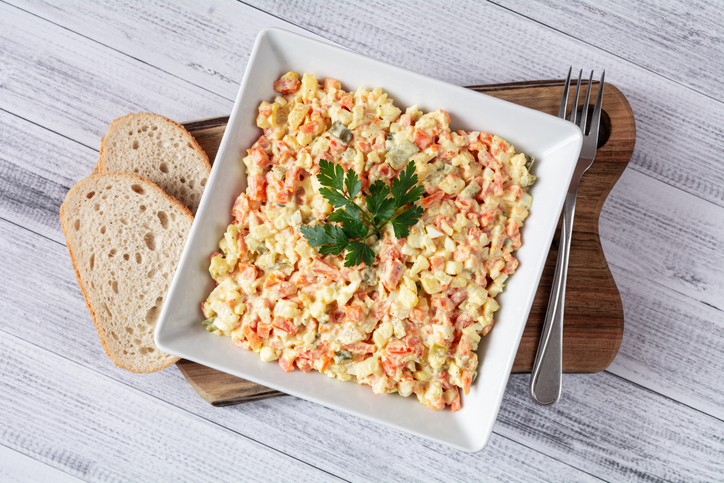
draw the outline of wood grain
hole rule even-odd
[[[625,97],[615,86],[607,84],[603,102],[605,130],[609,136],[598,152],[596,161],[583,178],[580,184],[572,241],[567,288],[563,345],[563,372],[598,372],[604,370],[615,358],[623,336],[623,309],[617,288],[604,257],[598,234],[598,217],[606,197],[623,171],[634,149],[636,130],[633,114]],[[212,405],[223,406],[283,395],[284,394],[190,361],[183,361],[178,366],[196,391]],[[531,372],[550,292],[557,253],[558,233],[554,240],[516,357],[512,373]],[[563,81],[552,80],[502,84],[489,86],[475,86],[470,89],[534,109],[552,114],[557,113]],[[184,124],[212,159],[221,140],[228,117]]]

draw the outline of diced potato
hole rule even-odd
[[[435,294],[441,292],[442,288],[440,282],[429,272],[423,272],[423,274],[430,274],[426,276],[421,276],[421,281],[423,289],[430,295]]]
[[[425,256],[419,255],[411,267],[410,272],[412,275],[416,275],[423,270],[427,270],[430,266],[429,262]]]
[[[288,300],[279,300],[276,304],[274,308],[274,315],[280,317],[288,319],[292,319],[300,315],[302,311],[296,303]]]
[[[362,379],[370,375],[378,373],[381,369],[378,357],[374,356],[376,357],[371,357],[363,361],[356,364],[356,374],[358,379]]]
[[[428,236],[432,239],[438,238],[444,236],[444,233],[440,231],[433,226],[429,224],[426,228],[426,229]]]
[[[387,321],[380,324],[373,334],[373,339],[376,345],[380,348],[384,347],[394,332],[394,327],[392,323]]]
[[[302,79],[301,92],[303,100],[310,101],[316,98],[318,87],[318,81],[316,76],[305,73]]]
[[[277,360],[279,356],[272,348],[268,346],[263,346],[259,354],[261,359],[265,362],[269,362]]]
[[[417,293],[406,286],[402,286],[399,290],[399,299],[404,306],[409,309],[413,308],[417,305],[418,301]]]
[[[445,272],[449,274],[450,275],[456,275],[462,272],[463,270],[463,264],[462,262],[454,261],[447,261],[445,267]]]

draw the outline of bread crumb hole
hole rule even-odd
[[[168,229],[168,218],[167,214],[163,211],[158,211],[157,215],[161,224],[164,229]]]
[[[150,131],[148,132],[148,136],[152,138],[154,137],[154,133]]]
[[[157,272],[157,270],[156,269],[152,269],[147,273],[147,277],[150,279],[154,277]]]
[[[114,257],[117,252],[118,251],[114,248],[112,249],[111,249],[108,255],[109,259],[110,258]]]
[[[188,142],[187,145],[189,148],[194,149],[194,147],[191,142]]]
[[[147,131],[149,127],[148,125],[145,125],[142,127],[142,131],[145,132]]]
[[[175,213],[171,213],[170,216],[171,216],[171,220],[174,221],[176,220],[176,217]]]
[[[118,287],[118,283],[117,281],[113,281],[112,284],[112,289],[117,295],[119,292]]]
[[[123,255],[124,260],[127,261],[130,259],[129,253],[128,255],[127,253]]]
[[[134,140],[132,144],[132,148],[135,150],[137,150],[139,148],[139,144],[138,140]]]
[[[149,250],[154,250],[156,249],[156,245],[155,238],[154,234],[149,232],[144,237],[144,241]]]
[[[128,223],[126,219],[124,218],[120,218],[120,222],[125,225],[128,225]]]
[[[155,352],[155,348],[150,347],[148,349],[147,347],[147,351],[150,353],[154,353]]]
[[[173,144],[174,148],[178,148],[179,144],[180,143],[175,143]]]
[[[159,308],[155,306],[152,306],[148,311],[146,315],[145,320],[148,325],[154,325],[156,322],[158,318],[159,312]]]
[[[159,167],[160,171],[164,173],[168,173],[169,171],[168,165],[166,162],[162,162]]]
[[[96,194],[94,193],[96,192],[92,191],[88,193],[87,192],[86,196],[89,200],[90,199]]]
[[[194,180],[189,180],[188,186],[193,189],[195,182],[194,184]]]
[[[95,203],[94,206],[94,210],[97,211],[101,208],[100,207],[99,203]]]
[[[131,187],[132,191],[133,191],[138,194],[142,194],[141,195],[145,194],[145,191],[141,185],[137,184],[132,184]]]
[[[133,334],[134,333],[134,329],[131,327],[126,327],[125,329],[129,334]]]
[[[73,223],[73,226],[76,231],[78,231],[80,227],[80,219],[76,219]]]
[[[117,334],[113,331],[111,331],[111,335],[115,340],[119,340],[119,338]]]
[[[135,255],[135,259],[138,264],[141,264],[142,260],[142,257],[140,253],[136,253]]]
[[[152,126],[152,130],[154,130],[154,131],[158,129],[158,127],[156,126]]]
[[[104,200],[107,199],[108,195],[107,197],[107,194],[104,194],[100,197]]]
[[[89,266],[90,270],[93,270],[94,268],[94,259],[95,255],[93,254],[92,254],[89,260]]]
[[[128,135],[130,136],[133,135],[133,131],[131,131],[133,130],[129,131]]]
[[[140,205],[140,207],[139,208],[141,212],[142,210],[142,212],[146,210],[146,206],[144,205]]]
[[[145,355],[147,350],[146,349],[146,348],[141,347],[143,348],[140,348],[138,352],[139,352],[139,355]]]
[[[100,229],[100,233],[103,234],[107,233],[106,232],[106,227],[104,226],[103,225]]]
[[[201,180],[200,184],[202,187],[206,185],[207,181],[207,178],[205,178]]]
[[[138,168],[134,168],[133,172],[136,173],[140,172],[139,171],[139,170]]]

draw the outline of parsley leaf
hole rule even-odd
[[[353,241],[347,246],[348,252],[345,258],[345,266],[350,267],[356,266],[363,262],[368,266],[372,266],[374,259],[374,252],[370,247],[363,242],[359,241]]]
[[[362,238],[366,236],[369,230],[360,217],[360,213],[355,211],[349,214],[346,210],[334,210],[327,218],[328,221],[333,222],[340,223],[342,229],[350,239],[358,238]]]
[[[397,208],[399,208],[414,202],[421,197],[424,191],[422,186],[417,185],[418,181],[414,162],[410,162],[407,166],[392,183],[391,192],[395,201]]]
[[[395,235],[398,239],[405,238],[409,235],[409,229],[417,223],[423,212],[423,207],[415,205],[410,208],[410,209],[403,211],[390,222],[393,226]]]
[[[330,222],[322,225],[300,227],[301,231],[311,247],[318,247],[320,254],[340,255],[346,249],[345,266],[350,267],[364,263],[370,267],[374,262],[374,252],[367,244],[367,239],[372,235],[381,236],[382,228],[391,222],[396,238],[404,238],[408,236],[411,227],[415,225],[423,213],[423,208],[414,204],[423,195],[423,187],[419,185],[414,162],[410,162],[389,187],[383,180],[377,180],[369,186],[369,193],[365,195],[366,211],[354,202],[354,198],[362,191],[362,181],[354,170],[350,169],[346,174],[341,166],[323,159],[319,163],[320,171],[317,178],[322,186],[319,192],[336,209],[326,218]]]
[[[319,163],[320,168],[320,172],[317,176],[320,183],[324,186],[330,187],[337,190],[342,191],[344,190],[343,182],[344,176],[344,171],[342,166],[333,164],[333,163],[322,158]]]
[[[361,189],[362,183],[356,172],[350,168],[347,173],[345,181],[345,186],[349,199],[353,200],[357,195]]]

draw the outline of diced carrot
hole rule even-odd
[[[262,202],[266,201],[266,183],[265,179],[263,175],[253,175],[248,178],[248,184],[247,195],[249,199]]]
[[[436,202],[440,201],[446,194],[441,189],[432,194],[426,197],[421,200],[421,206],[426,209],[427,208]]]
[[[283,331],[290,335],[296,334],[298,330],[294,324],[290,320],[279,317],[274,317],[272,324],[273,327]]]
[[[246,338],[249,342],[250,347],[255,351],[259,349],[262,345],[262,341],[260,337],[247,325],[242,329],[242,333]]]
[[[328,91],[332,89],[340,90],[341,88],[341,82],[338,81],[332,78],[325,78],[324,83],[324,91]]]
[[[278,80],[273,83],[273,89],[277,92],[284,94],[291,94],[299,90],[301,84],[297,75],[292,73],[288,73],[283,76]]]
[[[360,322],[362,315],[362,307],[359,305],[346,305],[343,309],[348,320],[355,322]]]
[[[472,380],[472,375],[470,371],[469,370],[466,370],[462,371],[461,377],[463,385],[463,389],[466,395],[470,394],[469,393]]]
[[[295,357],[291,356],[282,355],[279,359],[279,364],[285,372],[290,372],[294,370],[294,363]]]
[[[257,267],[254,265],[242,263],[239,265],[240,279],[247,281],[252,281],[256,280],[258,274]]]
[[[415,128],[414,137],[414,142],[421,151],[425,149],[432,143],[431,138],[423,131]]]
[[[262,168],[269,166],[272,163],[265,151],[258,147],[257,148],[253,148],[248,151],[251,156],[254,163],[258,166]]]

